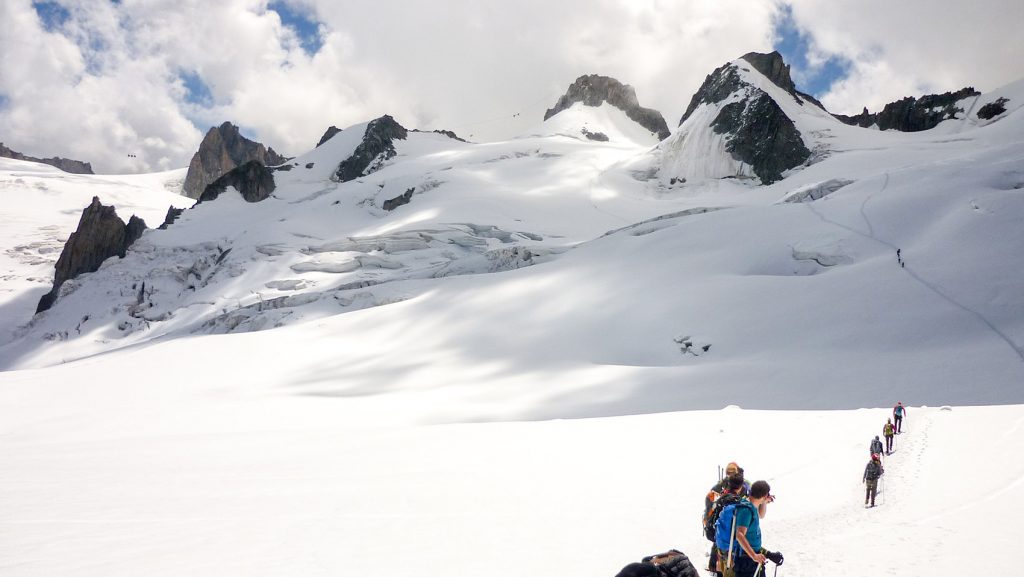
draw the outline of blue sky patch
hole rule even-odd
[[[53,32],[59,29],[70,19],[70,15],[69,11],[57,2],[51,1],[33,1],[32,5],[42,23],[45,30],[49,32]]]
[[[773,34],[775,38],[774,49],[778,51],[792,68],[793,79],[799,90],[819,98],[826,94],[835,82],[844,78],[849,74],[852,64],[848,59],[836,56],[829,57],[825,62],[812,66],[808,59],[811,46],[811,38],[803,31],[798,28],[792,14],[792,7],[786,4],[774,23]]]
[[[193,71],[191,72],[184,72],[179,75],[183,83],[186,90],[186,94],[185,98],[188,103],[203,107],[208,107],[213,105],[213,98],[212,93],[209,87],[197,72]]]
[[[1,111],[5,109],[9,106],[9,101],[10,103],[9,97],[2,93],[0,93],[0,111]]]
[[[289,2],[281,0],[272,0],[268,5],[268,9],[277,13],[283,25],[293,30],[298,37],[302,48],[306,54],[311,56],[317,53],[323,45],[323,40],[320,34],[320,23],[315,19],[315,15],[310,10],[303,10]]]

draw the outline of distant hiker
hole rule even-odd
[[[906,408],[899,401],[893,409],[894,425],[896,434],[901,434],[902,422],[904,416],[906,412]]]
[[[718,565],[720,554],[716,546],[716,540],[717,522],[724,508],[737,503],[747,494],[749,488],[746,484],[741,474],[735,474],[725,479],[726,486],[714,501],[711,509],[705,516],[704,520],[705,536],[713,543],[709,556],[708,570],[714,574],[720,576]]]
[[[766,504],[775,500],[770,494],[770,487],[766,481],[760,480],[751,485],[749,498],[742,499],[739,503],[727,506],[722,512],[717,523],[716,536],[716,545],[721,553],[720,572],[737,577],[753,577],[761,568],[767,558],[781,565],[782,555],[762,550],[762,538],[759,521],[766,513]]]
[[[876,435],[872,441],[871,441],[869,453],[874,455],[875,454],[881,454],[883,451],[883,447],[882,443],[877,435]]]
[[[897,248],[896,253],[898,260],[901,260],[901,249]]]
[[[886,454],[889,455],[892,453],[892,448],[894,433],[894,427],[892,423],[891,419],[887,419],[887,422],[883,428],[883,435],[886,440]]]
[[[863,481],[866,485],[865,506],[874,507],[877,491],[878,479],[884,474],[884,470],[878,454],[872,454],[871,459],[867,465],[863,477]]]

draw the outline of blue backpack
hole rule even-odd
[[[730,546],[731,537],[733,537],[733,525],[737,508],[742,507],[746,507],[750,509],[754,515],[758,514],[752,503],[746,500],[738,503],[727,505],[720,514],[716,523],[715,541],[717,549],[724,554],[728,554]],[[734,555],[739,547],[738,542],[733,548]]]

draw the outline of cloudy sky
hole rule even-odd
[[[694,91],[714,68],[747,52],[778,49],[792,65],[797,86],[819,97],[832,112],[858,113],[864,105],[874,110],[903,96],[958,89],[969,84],[985,92],[1024,77],[1024,3],[1020,0],[979,0],[969,4],[924,0],[433,0],[0,0],[0,142],[34,157],[58,155],[92,162],[97,172],[141,172],[186,166],[207,128],[228,119],[242,127],[243,133],[291,156],[310,149],[329,125],[346,126],[390,113],[407,127],[450,129],[478,141],[509,137],[535,124],[578,75],[592,73],[610,75],[634,86],[642,105],[659,109],[674,128]]]

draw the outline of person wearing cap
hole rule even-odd
[[[894,427],[896,435],[901,433],[902,423],[903,418],[906,412],[905,408],[902,404],[902,402],[898,402],[893,410]]]
[[[737,476],[742,480],[744,475],[743,469],[735,462],[730,462],[726,467],[726,475],[714,485],[711,488],[705,498],[705,504],[704,519],[707,519],[716,499],[723,494],[729,491],[729,478]],[[748,494],[750,488],[749,484],[743,481],[741,492],[735,493],[742,496]]]
[[[865,505],[875,507],[875,500],[877,492],[878,479],[884,474],[884,470],[878,454],[872,454],[871,459],[865,469],[863,477],[863,482],[866,486]]]

